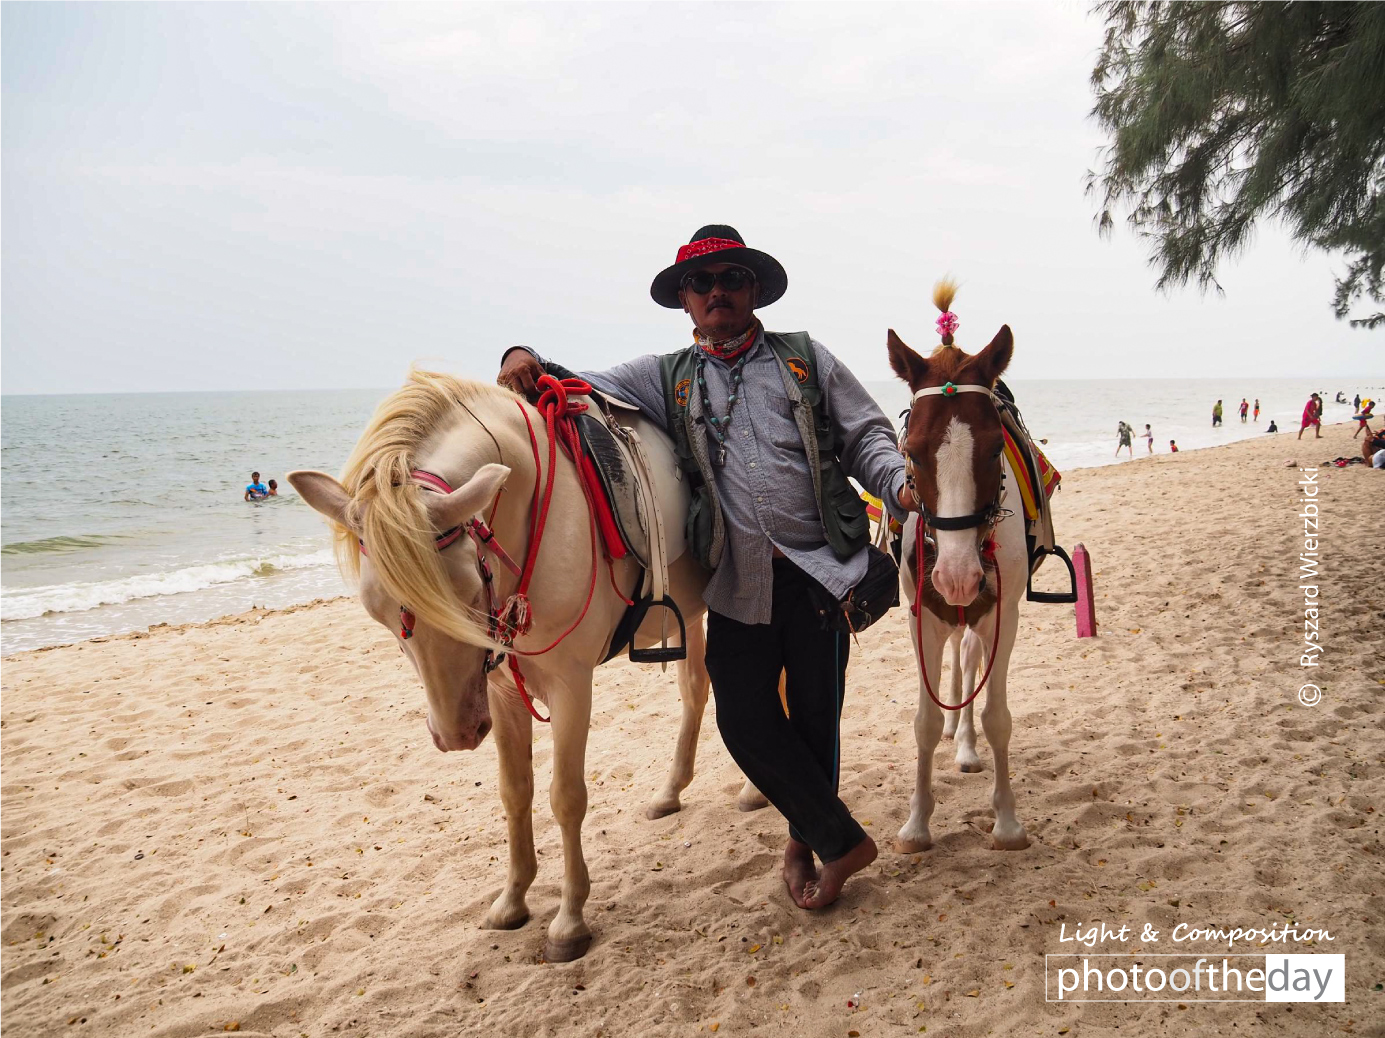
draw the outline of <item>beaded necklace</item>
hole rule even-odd
[[[703,408],[703,413],[718,444],[716,459],[717,465],[725,465],[727,456],[727,432],[738,397],[742,379],[742,368],[749,355],[749,351],[744,352],[730,370],[730,389],[727,399],[727,414],[721,418],[714,414],[707,388],[705,377],[706,355],[699,349],[696,361],[696,378]]]

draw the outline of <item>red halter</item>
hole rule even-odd
[[[437,536],[435,546],[442,551],[466,532],[476,544],[478,569],[488,596],[488,632],[501,651],[487,648],[484,669],[489,674],[507,659],[511,675],[523,701],[532,716],[543,723],[552,720],[537,713],[520,670],[519,656],[541,656],[558,646],[584,619],[594,597],[598,564],[596,510],[590,485],[579,479],[587,500],[591,543],[592,567],[587,596],[579,614],[555,640],[540,650],[516,649],[514,640],[531,630],[533,618],[528,594],[552,500],[558,444],[574,462],[582,451],[575,416],[587,410],[587,404],[568,400],[569,394],[576,396],[590,394],[592,386],[576,378],[559,380],[545,373],[537,382],[543,391],[536,406],[544,416],[548,434],[548,463],[546,480],[540,458],[538,439],[526,408],[516,402],[526,423],[535,465],[535,485],[530,507],[532,536],[522,569],[497,541],[494,533],[478,516]],[[520,581],[514,593],[500,605],[486,553],[494,554]],[[441,476],[422,470],[412,470],[411,477],[427,489],[446,495],[454,490]],[[401,639],[411,639],[417,617],[401,604]],[[368,554],[362,542],[361,553]]]

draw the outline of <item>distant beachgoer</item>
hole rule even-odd
[[[1133,459],[1132,435],[1133,431],[1132,427],[1123,420],[1118,423],[1118,435],[1119,439],[1117,449],[1115,453],[1118,458],[1120,448],[1124,448],[1128,450],[1129,455]]]
[[[1315,391],[1307,402],[1302,414],[1301,425],[1297,439],[1301,439],[1302,433],[1310,426],[1315,427],[1315,438],[1321,438],[1321,398]]]
[[[261,500],[270,495],[269,494],[268,488],[260,482],[260,472],[252,472],[251,483],[245,487],[244,500],[248,501]]]
[[[1145,432],[1142,437],[1146,439],[1148,452],[1149,454],[1153,454],[1153,436],[1151,426],[1147,423],[1145,427]]]
[[[1358,421],[1358,427],[1353,434],[1353,440],[1364,430],[1369,438],[1373,434],[1368,422],[1372,416],[1374,402],[1368,399],[1363,402],[1360,409],[1354,416]]]
[[[273,478],[268,481],[268,491],[267,489],[268,496],[278,496],[277,483]]]
[[[1276,423],[1273,417],[1266,431],[1268,433],[1277,433],[1279,430]]]
[[[1212,425],[1215,427],[1222,425],[1223,415],[1223,407],[1222,400],[1219,399],[1214,406],[1212,413]]]
[[[1360,412],[1361,402],[1361,397],[1359,393],[1357,393],[1354,398],[1353,403],[1353,407],[1356,412]]]
[[[1171,439],[1169,442],[1170,446],[1170,451],[1173,453],[1177,453],[1179,449],[1175,441]]]
[[[1261,408],[1258,398],[1256,398],[1254,403],[1253,412],[1253,420],[1257,422]]]
[[[1239,413],[1241,423],[1246,423],[1248,419],[1249,404],[1245,398],[1243,398],[1239,406]]]

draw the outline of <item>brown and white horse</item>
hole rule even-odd
[[[1004,456],[1002,426],[993,397],[994,384],[1012,359],[1013,337],[1005,325],[985,349],[973,356],[952,345],[941,346],[925,359],[889,330],[888,351],[892,368],[914,391],[907,431],[903,444],[923,514],[912,515],[905,527],[901,580],[911,608],[910,629],[920,670],[920,701],[914,724],[919,756],[916,784],[909,818],[898,834],[897,849],[905,853],[925,850],[933,844],[929,823],[935,804],[931,786],[934,751],[944,730],[942,710],[930,692],[939,688],[943,646],[954,640],[954,690],[959,656],[965,657],[969,695],[979,647],[987,654],[982,725],[994,756],[994,849],[1021,849],[1029,844],[1024,828],[1016,818],[1007,757],[1012,723],[1006,700],[1006,673],[1017,630],[1020,602],[1024,598],[1028,567],[1023,518],[1001,508],[1004,482],[1016,479]],[[963,771],[979,770],[967,706],[958,733],[958,762]],[[939,305],[945,312],[951,299],[950,287]],[[959,627],[975,632],[960,638]]]
[[[580,833],[587,806],[584,760],[591,709],[593,670],[603,660],[640,573],[631,556],[613,563],[608,575],[575,463],[561,452],[549,452],[550,434],[536,409],[506,389],[415,370],[407,384],[380,405],[347,464],[343,483],[322,472],[298,471],[287,477],[306,502],[333,521],[344,567],[359,575],[361,603],[393,636],[416,670],[426,692],[428,729],[439,750],[476,749],[493,729],[499,757],[499,788],[508,826],[509,868],[504,886],[481,926],[512,930],[528,921],[526,894],[538,871],[532,827],[532,717],[510,669],[495,666],[499,652],[520,653],[526,686],[549,709],[553,744],[552,810],[562,830],[564,866],[561,907],[548,929],[545,954],[550,962],[582,956],[592,940],[582,912],[590,889]],[[692,779],[698,735],[710,683],[705,665],[701,594],[707,575],[688,555],[670,564],[670,592],[687,621],[687,659],[677,665],[683,717],[666,785],[646,811],[652,818],[680,809],[680,793]],[[512,601],[522,582],[506,563],[532,570],[530,624],[514,625],[512,641],[496,641],[496,602]],[[540,544],[535,542],[536,499],[551,480],[551,496]],[[648,450],[658,448],[662,431],[638,418],[634,421]],[[659,619],[649,618],[636,637],[641,646],[660,642]],[[743,810],[763,806],[763,797],[748,782],[740,797]],[[660,475],[677,482],[671,448],[665,446]]]

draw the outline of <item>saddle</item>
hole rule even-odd
[[[686,624],[676,603],[669,593],[668,567],[687,550],[682,521],[667,525],[663,517],[665,503],[677,517],[687,512],[690,496],[686,482],[680,479],[672,447],[662,430],[642,416],[637,407],[606,393],[592,392],[590,409],[576,418],[583,450],[584,479],[594,484],[598,522],[607,554],[616,560],[631,555],[644,570],[632,602],[614,633],[605,661],[613,658],[628,646],[631,661],[666,663],[686,659]],[[679,628],[679,643],[670,647],[666,622],[660,646],[643,649],[634,646],[634,636],[653,607],[672,612]]]
[[[1029,563],[1027,600],[1052,604],[1077,603],[1077,586],[1075,568],[1066,551],[1056,543],[1050,499],[1060,485],[1061,475],[1050,463],[1028,431],[1007,387],[1004,393],[996,393],[1005,444],[1004,451],[1016,478],[1026,520],[1025,529]],[[1056,556],[1064,563],[1069,575],[1070,590],[1065,592],[1044,592],[1033,589],[1033,578],[1048,556]]]

